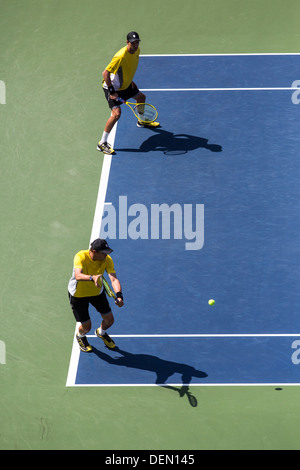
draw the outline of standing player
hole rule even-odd
[[[117,297],[116,304],[120,307],[124,306],[121,285],[116,274],[113,261],[109,254],[113,251],[104,239],[96,239],[91,244],[89,250],[81,250],[75,255],[74,262],[73,273],[68,285],[68,292],[70,304],[75,318],[79,325],[76,336],[80,349],[85,352],[90,352],[92,349],[86,337],[91,328],[91,320],[89,314],[89,304],[93,305],[96,310],[102,315],[102,321],[100,326],[96,331],[97,336],[100,337],[108,348],[113,349],[115,344],[106,331],[114,322],[114,317],[109,304],[104,290],[102,286],[101,276],[106,269]]]
[[[144,93],[140,92],[137,86],[133,81],[134,76],[138,66],[140,50],[139,45],[140,39],[138,33],[133,31],[127,34],[127,45],[118,51],[103,72],[103,80],[102,84],[105,96],[108,102],[108,105],[111,110],[111,115],[106,123],[102,137],[98,144],[97,149],[106,154],[113,154],[114,150],[107,141],[112,128],[119,119],[121,114],[120,102],[117,101],[119,97],[126,101],[132,98],[139,103],[145,103],[146,97]],[[138,121],[137,124],[138,127],[157,127],[160,123],[154,122],[143,124]]]

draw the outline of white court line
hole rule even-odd
[[[293,386],[299,386],[300,383],[206,383],[168,383],[170,382],[159,384],[139,384],[134,383],[106,384],[75,384],[80,351],[74,334],[73,350],[72,353],[72,368],[70,364],[69,374],[66,386],[83,387],[130,387],[171,386],[175,386],[179,387],[186,386],[209,387],[232,386],[236,387],[247,386],[270,386],[274,387]],[[117,335],[110,335],[114,338],[162,338],[189,338],[193,337],[204,338],[214,338],[247,337],[296,337],[300,336],[300,333],[293,334],[289,333],[285,334],[269,334],[264,334],[161,334]],[[87,335],[87,337],[96,337],[96,335]]]
[[[97,199],[90,241],[98,238],[100,234],[101,224],[106,195],[111,164],[112,156],[108,155],[104,155]],[[80,354],[80,350],[76,338],[77,325],[76,325],[66,386],[153,386],[150,384],[107,384],[102,385],[94,384],[75,384]],[[262,87],[260,88],[182,88],[152,89],[144,89],[140,91],[167,92],[194,91],[256,91],[295,90],[299,87]],[[281,337],[285,337],[300,336],[300,334],[202,334],[190,335],[114,335],[114,337],[270,337],[274,336]],[[197,56],[252,56],[295,56],[300,55],[300,53],[251,53],[247,54],[240,53],[236,54],[154,54],[140,55],[140,57],[179,57],[186,56],[190,57]],[[300,385],[300,384],[255,384],[249,383],[235,384],[222,384],[194,384],[192,385],[209,386],[275,386]],[[117,128],[117,123],[109,135],[109,143],[114,147],[115,136]],[[170,384],[167,385],[180,386],[185,384]]]
[[[293,333],[281,334],[267,334],[269,333],[263,334],[232,334],[227,334],[131,334],[123,335],[121,334],[111,335],[111,337],[118,338],[189,338],[193,337],[198,338],[196,337],[203,338],[219,338],[226,337],[224,338],[237,337],[296,337],[300,336],[300,333],[292,334]],[[87,335],[87,337],[95,337],[98,335]]]
[[[208,54],[202,53],[204,54],[140,54],[140,57],[220,57],[245,56],[296,56],[300,55],[300,53],[222,53]]]
[[[107,189],[112,157],[111,155],[104,155],[102,167],[97,199],[92,229],[91,234],[90,242],[97,238],[99,238],[100,234],[101,224]],[[80,355],[80,351],[76,337],[76,333],[78,328],[78,324],[77,322],[75,329],[69,369],[66,384],[67,387],[76,385],[75,383],[76,379],[79,360]],[[117,125],[116,123],[109,136],[108,142],[113,148],[116,134]]]
[[[220,91],[283,91],[300,90],[300,87],[245,87],[241,88],[163,88],[145,89],[141,89],[141,91],[150,92],[177,92],[198,91],[215,91],[213,92]]]
[[[101,224],[107,189],[110,171],[112,156],[104,154],[103,163],[101,172],[101,176],[99,186],[93,223],[90,242],[91,242],[100,236]],[[113,148],[115,139],[117,127],[117,122],[111,132],[108,139],[108,142]]]
[[[156,383],[148,384],[133,383],[127,384],[126,383],[118,384],[72,384],[72,386],[77,387],[154,387],[158,386],[159,387],[163,387],[176,386],[180,388],[184,386],[193,387],[224,387],[228,386],[232,387],[255,386],[283,387],[286,386],[299,386],[300,383],[206,383],[208,384],[202,383],[171,383],[167,382],[169,383],[155,384]]]
[[[79,360],[80,355],[80,351],[76,337],[76,333],[79,323],[77,323],[76,326],[74,334],[72,349],[71,356],[66,384],[66,387],[74,386],[75,384],[76,379]]]

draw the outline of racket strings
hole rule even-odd
[[[155,108],[147,104],[140,104],[135,106],[135,112],[137,115],[140,121],[146,122],[150,122],[154,121],[157,117],[157,112]]]

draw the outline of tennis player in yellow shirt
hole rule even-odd
[[[137,32],[131,31],[127,36],[127,45],[118,51],[103,72],[103,80],[102,84],[105,96],[108,102],[108,105],[111,110],[111,115],[106,123],[102,137],[98,144],[97,149],[106,154],[113,154],[114,150],[108,142],[109,135],[113,127],[121,116],[121,110],[120,103],[117,101],[119,97],[126,101],[132,98],[138,103],[145,103],[146,99],[146,95],[139,90],[137,86],[133,81],[134,76],[138,66],[140,51],[139,43],[140,39]],[[158,127],[160,123],[154,122],[143,124],[138,121],[137,124],[138,127]]]
[[[80,349],[85,352],[90,352],[92,349],[86,337],[91,328],[91,321],[89,313],[89,304],[93,305],[103,318],[100,327],[95,332],[98,337],[102,339],[107,347],[111,349],[115,348],[115,343],[106,331],[114,322],[114,317],[109,304],[104,290],[102,284],[101,276],[107,271],[109,277],[113,288],[116,294],[116,304],[121,308],[124,304],[122,290],[120,282],[117,277],[115,270],[113,261],[109,254],[114,250],[110,248],[105,240],[99,238],[92,242],[89,250],[81,250],[75,255],[72,276],[69,281],[68,288],[68,294],[71,307],[75,318],[79,325],[76,336]]]

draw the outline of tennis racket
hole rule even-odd
[[[118,302],[115,293],[113,292],[108,283],[108,282],[102,274],[102,283],[105,290],[108,296],[114,298],[115,302],[119,303]]]
[[[158,113],[156,109],[153,105],[146,103],[134,103],[123,100],[119,96],[118,101],[123,104],[124,103],[130,107],[135,116],[140,122],[145,124],[153,122],[157,119],[158,115]]]

